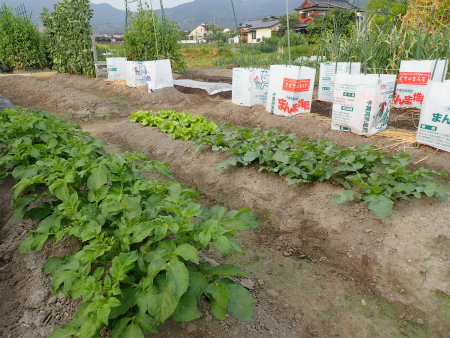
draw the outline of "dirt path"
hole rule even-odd
[[[280,177],[258,172],[256,167],[234,168],[215,173],[214,166],[229,155],[205,150],[196,153],[194,142],[173,141],[171,136],[127,121],[126,116],[139,109],[173,109],[202,115],[216,122],[230,121],[236,125],[255,126],[264,122],[264,128],[274,127],[314,139],[325,138],[343,145],[373,144],[384,149],[410,152],[414,161],[433,169],[450,171],[450,155],[427,147],[417,149],[389,137],[365,138],[353,134],[331,131],[328,123],[313,115],[295,117],[289,120],[269,114],[260,106],[249,108],[236,106],[221,98],[197,94],[184,94],[172,88],[149,95],[139,89],[127,88],[120,84],[76,76],[56,75],[50,78],[0,77],[0,95],[23,107],[43,109],[80,124],[86,130],[110,143],[109,151],[133,150],[146,153],[150,157],[169,162],[179,181],[201,192],[203,203],[207,205],[221,204],[231,208],[250,206],[262,219],[260,229],[240,236],[239,241],[248,253],[244,256],[233,256],[225,261],[237,263],[249,272],[253,287],[252,292],[258,301],[255,317],[250,323],[241,323],[230,318],[222,323],[209,316],[206,305],[202,305],[203,318],[188,324],[167,323],[161,327],[160,337],[303,337],[318,336],[369,337],[402,336],[445,337],[450,330],[450,287],[449,282],[450,242],[450,204],[436,199],[409,200],[396,204],[392,217],[385,220],[378,219],[361,203],[333,204],[330,196],[340,189],[328,183],[288,187]],[[9,314],[1,317],[0,337],[27,337],[46,336],[53,326],[68,318],[75,304],[52,297],[49,292],[49,282],[40,269],[47,255],[60,254],[62,249],[49,247],[43,252],[22,256],[17,253],[17,247],[33,225],[23,222],[10,228],[8,211],[3,207],[0,220],[3,227],[0,246],[1,294],[10,294],[0,300],[0,312]],[[192,77],[230,77],[230,70],[195,70]],[[1,206],[9,204],[8,188],[13,182],[3,182]],[[224,257],[209,251],[208,259],[224,262]],[[65,311],[58,319],[55,313],[56,303]],[[34,298],[30,307],[29,297]]]

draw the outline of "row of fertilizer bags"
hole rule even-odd
[[[173,87],[173,79],[170,60],[138,61],[127,61],[127,58],[117,57],[112,58],[107,58],[108,81],[126,80],[129,87],[134,87],[147,86],[149,94],[156,90],[168,87]]]
[[[332,102],[332,130],[350,131],[360,135],[370,136],[387,128],[391,107],[400,108],[421,109],[416,141],[450,152],[450,80],[444,80],[448,67],[448,59],[443,60],[402,61],[397,75],[379,74],[361,74],[360,63],[339,63],[329,62],[320,64],[318,100]],[[233,68],[232,102],[239,105],[250,106],[261,104],[266,105],[266,111],[278,115],[288,117],[304,113],[310,113],[316,72],[314,68],[282,65],[272,65],[269,70],[254,68]]]

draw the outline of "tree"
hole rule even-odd
[[[93,13],[88,0],[62,0],[54,5],[54,9],[50,14],[46,7],[40,15],[43,22],[45,29],[44,33],[45,43],[53,68],[62,73],[83,74],[90,76],[95,76],[95,69],[92,48],[92,39],[91,41],[92,29],[90,23]]]
[[[126,53],[128,60],[142,61],[146,59],[151,60],[166,58],[170,59],[173,70],[181,70],[185,68],[184,60],[180,52],[180,47],[178,43],[180,36],[177,25],[174,21],[170,22],[160,22],[155,12],[151,11],[147,2],[143,4],[140,2],[138,6],[138,10],[136,14],[130,12],[128,20],[130,25],[126,28],[124,37]]]
[[[0,62],[6,70],[11,68],[26,69],[41,67],[45,64],[46,60],[45,51],[41,35],[33,24],[26,18],[19,16],[14,16],[11,7],[5,5],[0,12],[0,43]]]
[[[278,18],[280,25],[278,29],[274,34],[276,36],[280,36],[280,37],[284,36],[287,32],[287,20],[286,15],[283,15]],[[296,11],[289,14],[289,29],[291,30],[295,30],[295,29],[299,24],[300,26],[300,21],[297,10]]]
[[[403,2],[395,2],[392,0],[369,0],[366,5],[366,9],[370,12],[376,12],[380,14],[368,13],[368,16],[372,16],[375,15],[374,22],[377,24],[381,25],[389,21],[396,16],[405,14],[407,9],[407,0],[403,0]]]
[[[356,15],[354,11],[350,11],[345,9],[335,8],[321,17],[312,21],[307,27],[308,36],[307,39],[310,44],[318,42],[321,37],[323,32],[327,30],[347,37],[350,35],[356,19]]]

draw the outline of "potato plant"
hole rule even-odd
[[[198,252],[213,246],[227,256],[233,250],[241,252],[241,248],[232,238],[237,230],[245,230],[259,226],[257,218],[248,208],[233,211],[217,205],[208,210],[197,203],[198,192],[184,188],[175,181],[161,182],[146,177],[143,172],[156,172],[173,179],[167,163],[148,160],[144,155],[135,153],[109,154],[104,151],[105,143],[42,112],[7,109],[0,112],[0,179],[11,174],[18,182],[13,188],[13,223],[23,216],[39,222],[37,228],[29,232],[19,249],[21,253],[41,250],[46,241],[60,242],[64,237],[77,237],[83,244],[82,249],[67,256],[48,258],[43,271],[52,275],[52,291],[83,300],[69,323],[54,330],[50,337],[97,337],[105,326],[112,330],[112,337],[143,337],[143,332],[157,333],[157,326],[171,317],[181,323],[201,317],[196,303],[201,296],[209,299],[211,312],[216,318],[225,319],[226,313],[245,321],[252,319],[255,302],[249,292],[229,277],[247,276],[243,270],[233,265],[214,265],[200,262]]]

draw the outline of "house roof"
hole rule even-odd
[[[263,19],[258,19],[256,20],[250,20],[246,22],[242,25],[242,28],[247,28],[244,32],[249,32],[255,30],[255,29],[270,28],[280,23],[278,19],[265,20]]]
[[[314,8],[338,8],[351,9],[355,9],[359,8],[346,1],[347,0],[305,0],[302,4],[302,5],[297,8],[294,9],[298,11]]]

